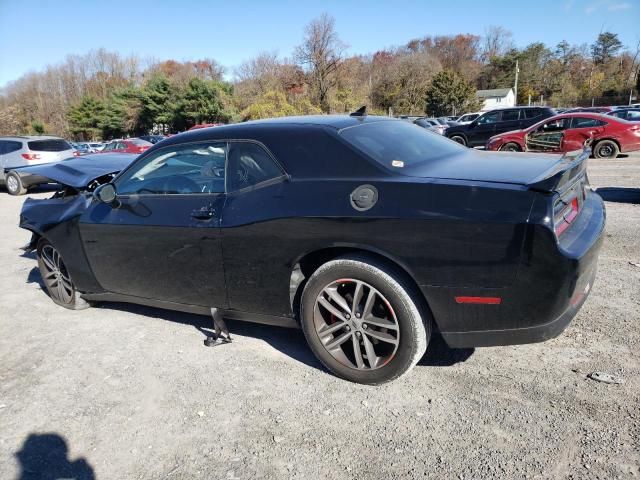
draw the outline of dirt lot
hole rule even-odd
[[[30,236],[16,226],[23,198],[0,195],[0,478],[38,478],[46,460],[56,468],[47,478],[150,478],[154,479],[355,478],[635,478],[640,476],[640,269],[629,262],[640,263],[640,154],[612,161],[590,161],[590,178],[608,201],[607,238],[600,256],[599,277],[585,306],[563,335],[544,344],[471,350],[451,350],[436,340],[414,372],[395,383],[381,387],[366,387],[344,382],[325,372],[307,348],[301,332],[230,321],[236,343],[209,350],[202,345],[209,318],[134,306],[112,304],[74,313],[53,305],[41,288],[35,258],[18,250]],[[599,383],[586,377],[597,370],[622,378],[623,385]]]

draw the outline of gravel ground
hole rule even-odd
[[[16,226],[23,198],[0,194],[0,466],[1,478],[37,478],[45,468],[51,478],[239,479],[290,478],[637,478],[640,474],[640,267],[629,262],[640,263],[640,154],[612,161],[590,161],[591,184],[602,188],[608,211],[607,238],[600,256],[599,277],[585,306],[562,336],[542,344],[470,350],[451,350],[436,339],[414,372],[384,387],[366,387],[341,381],[324,371],[308,349],[299,331],[229,321],[235,343],[209,350],[202,345],[209,318],[121,304],[74,312],[55,306],[41,288],[35,258],[18,250],[30,236]],[[596,370],[621,378],[622,384],[599,383],[586,377]]]

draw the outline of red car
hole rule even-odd
[[[186,131],[188,131],[205,128],[213,127],[223,125],[222,123],[206,123],[204,124],[198,124],[191,127]]]
[[[625,153],[640,150],[640,125],[636,122],[631,122],[611,116],[594,113],[579,112],[577,113],[567,113],[548,118],[525,129],[508,132],[491,137],[486,144],[486,150],[521,151],[531,151],[555,153],[572,151],[582,149],[586,140],[593,138],[592,148],[593,154],[596,158],[615,158],[620,153]]]
[[[147,141],[141,139],[133,138],[134,139],[119,140],[115,140],[107,144],[103,150],[98,153],[133,153],[138,154],[143,152],[150,148],[153,144]]]

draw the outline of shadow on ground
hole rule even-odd
[[[640,204],[640,188],[618,187],[604,187],[602,188],[597,188],[596,193],[598,193],[605,201],[619,203]]]
[[[68,458],[68,446],[65,438],[56,433],[33,434],[32,432],[25,440],[21,448],[15,455],[19,463],[20,471],[17,480],[63,479],[90,480],[95,479],[94,471],[91,465],[83,458],[72,461]]]
[[[237,335],[261,339],[277,350],[297,361],[314,368],[327,371],[316,358],[309,348],[301,330],[235,320],[225,319],[232,336]],[[162,309],[153,307],[126,303],[107,302],[98,305],[100,309],[122,311],[171,322],[194,326],[202,335],[202,341],[213,334],[214,328],[212,318],[207,316]],[[450,366],[464,362],[474,353],[474,349],[453,349],[448,346],[438,332],[434,331],[426,352],[422,359],[418,362],[419,366],[441,367]],[[27,283],[38,283],[46,295],[47,293],[38,268],[34,267],[30,271],[27,278]]]

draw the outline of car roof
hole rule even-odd
[[[329,128],[338,131],[347,127],[384,121],[402,122],[407,120],[396,119],[391,117],[367,115],[359,117],[346,115],[311,115],[307,116],[294,116],[257,120],[245,122],[191,130],[175,135],[163,140],[162,145],[165,146],[193,141],[198,141],[212,139],[220,139],[245,138],[263,131],[284,129],[294,127],[312,129],[322,129]]]
[[[15,136],[0,136],[0,140],[25,140],[29,141],[38,140],[46,140],[50,139],[63,140],[61,137],[51,136],[44,136],[26,135],[22,136],[19,135]]]

